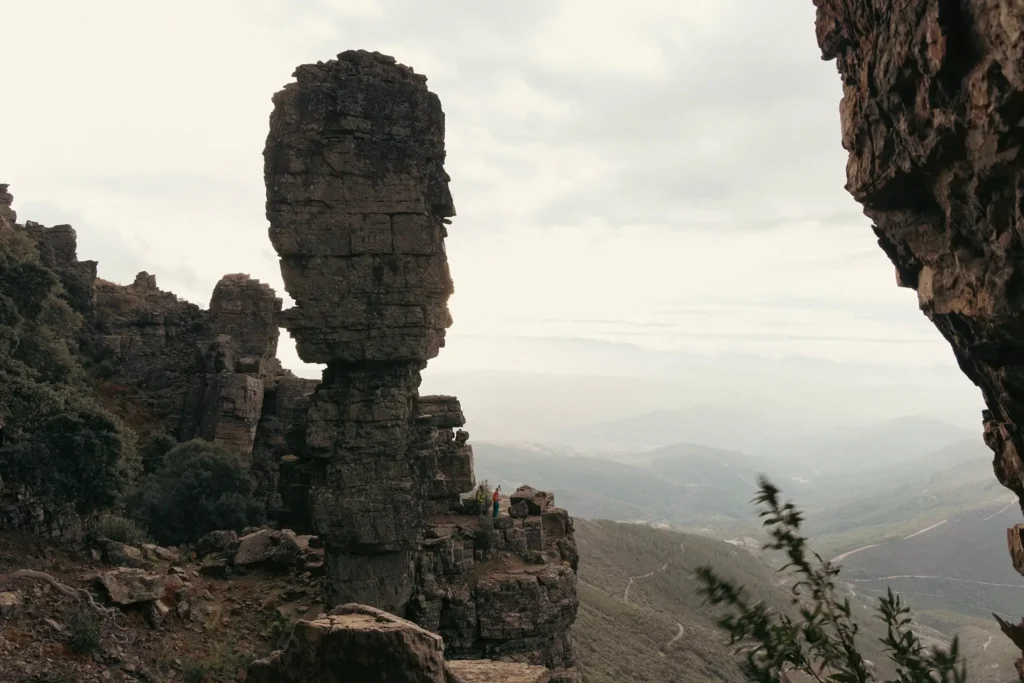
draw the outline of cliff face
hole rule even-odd
[[[73,309],[82,315],[84,323],[76,344],[100,402],[134,429],[143,441],[156,432],[166,432],[183,441],[198,437],[223,444],[250,464],[261,492],[274,513],[286,521],[297,517],[295,526],[309,525],[303,513],[307,481],[288,507],[282,494],[293,490],[294,482],[278,473],[302,442],[308,398],[318,382],[298,378],[281,368],[276,358],[281,301],[270,287],[243,274],[225,275],[215,287],[208,311],[158,288],[156,276],[142,271],[131,285],[122,286],[96,278],[97,262],[77,259],[77,235],[70,225],[47,227],[31,221],[18,225],[7,185],[0,192],[0,218],[34,240],[42,262],[59,275]]]
[[[983,414],[985,441],[995,452],[994,469],[1000,482],[1024,500],[1024,327],[1021,323],[1024,306],[1024,159],[1024,3],[994,0],[900,0],[817,0],[817,38],[825,59],[836,61],[845,92],[840,106],[843,147],[849,151],[847,188],[872,220],[879,243],[895,265],[897,284],[917,290],[920,306],[951,345],[962,370],[981,389],[988,408]]]
[[[571,522],[563,510],[546,509],[524,519],[502,516],[493,524],[465,511],[460,494],[474,487],[472,456],[461,408],[453,397],[419,397],[420,372],[439,351],[451,321],[446,302],[453,290],[443,242],[454,209],[444,168],[444,118],[438,98],[426,88],[424,77],[380,54],[350,51],[329,62],[298,67],[295,81],[276,94],[264,158],[271,240],[280,257],[285,286],[297,305],[281,314],[303,361],[327,364],[323,379],[309,401],[304,444],[294,466],[305,468],[312,486],[309,498],[311,526],[323,538],[333,603],[367,603],[407,618],[446,638],[448,656],[504,658],[559,670],[555,680],[578,679],[569,631],[578,606],[574,560]]]

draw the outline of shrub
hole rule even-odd
[[[125,544],[138,544],[146,540],[146,533],[135,521],[119,515],[109,514],[104,514],[97,519],[92,528],[96,533],[105,538]]]
[[[120,501],[128,482],[127,451],[131,449],[124,439],[118,422],[104,411],[91,407],[78,407],[44,418],[27,438],[15,440],[0,449],[0,470],[5,478],[25,487],[49,512],[68,511],[86,517],[115,505]]]
[[[142,469],[145,474],[151,474],[158,471],[162,466],[167,453],[171,451],[179,443],[174,437],[162,431],[152,435],[147,443],[140,450],[140,454]]]
[[[254,495],[254,481],[236,456],[219,445],[199,440],[194,440],[176,446],[167,453],[161,468],[145,477],[129,504],[131,515],[144,524],[159,544],[176,545],[194,542],[210,531],[225,529],[240,531],[247,526],[258,524],[263,520],[263,505]]]
[[[853,619],[849,598],[838,599],[833,579],[840,569],[808,550],[806,538],[799,534],[803,515],[792,503],[780,504],[779,489],[761,476],[755,503],[762,507],[760,514],[773,540],[765,548],[784,551],[789,561],[783,570],[792,569],[800,576],[792,591],[800,619],[769,610],[763,602],[750,602],[743,588],[718,576],[710,565],[699,568],[696,575],[703,585],[699,592],[712,604],[727,606],[731,612],[719,620],[719,625],[729,633],[731,643],[746,645],[741,670],[751,683],[788,682],[787,672],[796,671],[822,683],[870,683],[876,680],[855,642],[860,626]],[[966,680],[966,670],[960,657],[958,639],[954,639],[949,649],[926,649],[910,627],[909,608],[890,590],[877,607],[878,617],[887,625],[887,635],[882,641],[898,676],[891,683],[961,683]]]
[[[102,643],[103,625],[100,616],[94,611],[84,607],[72,614],[68,621],[68,633],[66,643],[68,650],[76,654],[87,654],[98,650]]]

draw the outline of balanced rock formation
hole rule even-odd
[[[280,257],[285,287],[297,304],[281,316],[303,360],[328,365],[308,411],[306,456],[317,461],[311,498],[313,525],[325,543],[335,602],[360,602],[402,614],[414,588],[414,556],[420,545],[427,496],[408,451],[421,371],[438,352],[451,319],[446,305],[452,286],[443,245],[445,217],[455,215],[444,169],[444,120],[438,98],[427,90],[424,77],[379,55],[349,51],[332,62],[298,67],[295,82],[276,94],[264,158],[270,238]]]
[[[276,94],[264,158],[270,238],[280,257],[285,287],[297,304],[280,315],[304,361],[326,364],[323,380],[309,399],[302,444],[287,465],[298,492],[308,480],[309,521],[324,543],[332,604],[363,603],[391,612],[445,638],[446,656],[455,659],[498,659],[552,669],[552,681],[579,681],[570,630],[578,609],[575,544],[569,515],[542,497],[543,514],[482,519],[466,512],[461,495],[474,489],[473,458],[460,402],[449,396],[419,396],[420,372],[444,345],[445,332],[452,322],[446,303],[453,289],[443,243],[454,208],[444,167],[444,118],[438,98],[427,89],[425,77],[379,53],[349,51],[326,63],[298,67],[295,81]]]
[[[967,0],[945,2],[872,0],[815,0],[817,37],[824,59],[836,61],[844,89],[840,108],[843,146],[849,152],[847,188],[872,220],[879,244],[895,265],[897,284],[917,290],[920,307],[950,343],[961,369],[981,390],[988,408],[983,414],[985,442],[995,451],[994,468],[999,481],[1024,501],[1024,330],[1020,322],[1024,313],[1024,169],[1024,4],[1007,0]]]

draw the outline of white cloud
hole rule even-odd
[[[329,58],[347,48],[379,49],[427,74],[447,113],[449,164],[457,214],[448,248],[456,284],[451,335],[551,334],[631,341],[653,347],[811,355],[892,363],[951,362],[948,348],[916,309],[913,293],[895,289],[892,271],[843,186],[845,158],[838,130],[839,81],[832,65],[821,62],[814,40],[812,3],[770,3],[763,0],[529,1],[518,3],[368,1],[184,0],[168,5],[118,0],[36,0],[5,9],[6,30],[0,57],[8,66],[0,128],[5,132],[0,181],[11,183],[21,218],[77,224],[83,258],[97,259],[102,276],[126,282],[139,270],[156,271],[161,285],[205,306],[215,281],[226,272],[248,272],[282,290],[263,215],[262,152],[273,93],[289,81],[295,65]],[[295,359],[287,342],[281,355]]]

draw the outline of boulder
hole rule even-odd
[[[551,671],[544,667],[517,663],[479,660],[448,661],[447,666],[459,683],[548,683],[551,679]]]
[[[159,628],[163,623],[170,611],[170,607],[161,600],[155,600],[149,604],[146,613],[146,618],[151,627],[155,629]]]
[[[153,574],[137,568],[122,568],[100,574],[99,581],[106,591],[111,601],[115,604],[123,606],[154,601],[161,597],[165,590],[165,576]]]
[[[250,665],[246,679],[247,683],[286,683],[296,681],[307,683],[355,681],[377,681],[389,683],[457,683],[458,679],[447,673],[443,658],[444,647],[441,637],[389,613],[368,606],[349,604],[335,608],[329,615],[311,621],[298,620],[286,648]]]
[[[301,553],[301,549],[293,533],[268,529],[262,529],[240,539],[238,547],[234,557],[234,564],[240,566],[256,565],[261,564],[282,567],[290,567],[298,564]]]
[[[554,494],[544,491],[539,491],[529,486],[525,485],[518,488],[510,497],[510,503],[513,505],[520,501],[525,502],[531,515],[539,515],[546,511],[549,507],[554,507]]]
[[[123,567],[131,567],[145,569],[151,569],[153,565],[146,558],[142,550],[136,547],[107,539],[102,539],[99,543],[99,548],[104,562],[109,565]]]
[[[23,599],[20,593],[16,592],[0,592],[0,617],[6,617],[12,615],[23,603]]]
[[[519,500],[508,507],[508,513],[511,518],[526,518],[529,514],[529,507],[525,500]]]
[[[228,560],[221,556],[206,557],[202,563],[199,570],[200,574],[204,576],[218,578],[224,578],[230,573],[230,569]]]
[[[216,553],[222,553],[233,554],[237,549],[239,540],[236,532],[228,530],[219,530],[210,532],[203,536],[196,544],[195,548],[197,553],[200,557]]]
[[[141,548],[146,558],[153,561],[178,562],[180,558],[180,554],[173,550],[152,544],[142,544]]]

